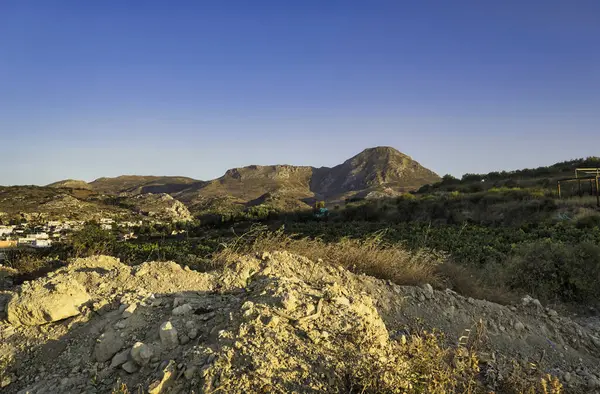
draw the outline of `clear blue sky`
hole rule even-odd
[[[587,155],[600,155],[600,0],[517,0],[359,1],[346,0],[258,1],[92,1],[2,0],[0,6],[0,184],[44,184],[65,178],[88,179],[126,174],[186,175],[205,180],[222,175],[227,168],[252,164],[334,165],[370,146],[391,145],[443,175],[538,166]]]

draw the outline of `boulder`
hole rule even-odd
[[[131,358],[140,366],[144,366],[148,364],[153,356],[153,352],[151,348],[147,345],[141,342],[137,342],[131,349]]]
[[[31,286],[22,289],[20,294],[14,295],[7,307],[8,320],[11,324],[18,325],[28,325],[32,326],[44,324],[65,319],[79,314],[81,305],[91,300],[85,288],[75,280],[63,277],[54,279],[48,281],[32,282]]]
[[[99,337],[94,349],[95,357],[98,362],[105,362],[113,358],[114,355],[121,350],[124,345],[124,341],[117,332],[113,331],[107,331]]]
[[[176,347],[179,343],[177,330],[173,326],[169,320],[161,325],[159,333],[160,338],[163,345],[168,348],[172,348]]]

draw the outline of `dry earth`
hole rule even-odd
[[[131,268],[110,257],[79,259],[47,276],[0,293],[0,380],[2,393],[111,393],[118,381],[126,383],[132,392],[168,393],[237,392],[349,392],[348,372],[366,366],[377,368],[388,365],[402,369],[391,348],[422,329],[440,329],[449,344],[457,344],[472,328],[479,327],[482,378],[491,390],[497,389],[514,366],[510,360],[516,358],[524,368],[531,365],[558,376],[564,384],[567,392],[600,393],[600,334],[597,323],[579,324],[541,305],[537,300],[525,298],[522,304],[508,307],[481,300],[467,299],[449,290],[437,291],[428,286],[418,287],[400,286],[285,252],[239,257],[224,268],[207,273],[196,272],[172,262],[150,262]],[[390,379],[390,391],[403,391]]]

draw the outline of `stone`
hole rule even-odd
[[[428,283],[422,286],[422,287],[425,292],[425,297],[429,299],[433,297],[434,295],[434,290],[432,286]]]
[[[166,321],[168,322],[163,323],[160,327],[159,335],[162,343],[165,347],[170,348],[176,347],[179,344],[177,330],[173,327],[171,321]]]
[[[138,365],[143,366],[148,365],[153,355],[152,348],[145,344],[141,342],[136,342],[133,346],[130,353],[132,358]]]
[[[194,328],[193,328],[188,331],[188,336],[190,339],[194,339],[198,337],[198,329]]]
[[[14,325],[26,325],[35,326],[66,319],[80,314],[79,308],[90,300],[90,296],[82,285],[73,279],[69,278],[53,278],[52,280],[46,281],[38,281],[34,282],[29,286],[22,290],[20,294],[13,296],[8,304],[7,309],[8,321]]]
[[[96,302],[92,305],[92,310],[100,315],[104,315],[107,311],[109,308],[109,304],[107,300],[103,299]]]
[[[189,343],[190,342],[190,338],[186,335],[182,335],[179,337],[179,341],[181,345],[185,345]]]
[[[172,310],[172,314],[176,316],[181,315],[187,314],[193,310],[192,306],[189,304],[184,304],[182,305],[177,307]]]
[[[265,251],[265,252],[262,253],[261,259],[264,261],[271,259],[272,256],[270,252]]]
[[[130,374],[137,372],[139,370],[139,366],[138,368],[137,364],[130,360],[131,361],[128,361],[121,366],[123,370]]]
[[[127,327],[127,322],[125,320],[121,320],[115,324],[115,328],[118,329],[123,329]]]
[[[122,312],[122,317],[124,318],[128,318],[132,316],[137,308],[137,304],[134,303],[130,305]]]
[[[339,306],[343,306],[348,307],[350,306],[350,302],[348,298],[341,296],[339,297],[335,297],[333,300],[334,303]]]
[[[572,376],[570,372],[566,372],[563,377],[563,380],[568,383],[572,381]]]
[[[7,387],[8,386],[12,383],[12,381],[11,377],[7,375],[8,376],[4,376],[0,382],[0,387],[3,388]]]
[[[514,329],[519,332],[524,330],[525,328],[524,324],[522,322],[518,321],[516,321],[514,325]]]
[[[548,316],[553,317],[554,317],[558,316],[558,312],[552,309],[548,309],[547,312]]]
[[[122,365],[128,361],[130,353],[130,349],[127,349],[120,352],[113,356],[111,363],[110,368],[116,368]]]
[[[175,379],[176,365],[176,361],[170,360],[168,364],[162,371],[161,375],[162,375],[161,379],[153,382],[148,388],[148,394],[159,394],[167,392],[172,383]]]
[[[194,378],[198,371],[198,367],[196,366],[190,366],[185,370],[184,375],[187,380],[190,380]]]
[[[287,311],[295,310],[297,306],[298,302],[298,301],[295,295],[291,293],[285,293],[281,299],[281,303],[284,309],[289,310]]]
[[[185,303],[185,298],[180,297],[176,297],[173,302],[173,307],[176,308],[176,307]]]
[[[99,337],[95,346],[94,352],[96,360],[101,363],[110,360],[124,345],[124,341],[117,332],[111,330],[106,332]]]

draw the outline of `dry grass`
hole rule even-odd
[[[402,285],[419,285],[428,283],[440,288],[444,282],[444,278],[439,274],[438,266],[445,261],[445,255],[429,251],[410,252],[398,244],[390,244],[383,241],[382,233],[371,234],[364,239],[357,239],[345,238],[337,242],[329,243],[322,240],[285,234],[281,229],[271,233],[261,226],[256,226],[251,230],[223,248],[214,258],[221,262],[231,261],[231,255],[277,251],[284,250],[306,257],[314,261],[321,259],[328,264],[340,265],[354,273],[362,273]]]
[[[443,337],[434,333],[422,332],[394,343],[389,353],[367,355],[360,353],[347,355],[349,369],[347,373],[346,392],[351,393],[428,393],[435,394],[456,393],[479,394],[488,393],[479,379],[479,361],[474,350],[462,345],[456,348],[449,348],[443,345]]]
[[[344,238],[337,242],[326,242],[322,240],[286,234],[282,229],[273,232],[267,231],[266,226],[255,226],[248,232],[240,236],[234,241],[225,245],[214,257],[214,261],[219,264],[234,260],[231,255],[259,253],[269,251],[285,250],[308,258],[314,261],[321,259],[325,263],[342,266],[354,273],[365,274],[381,279],[388,280],[400,285],[422,285],[428,283],[437,288],[449,288],[465,296],[506,304],[518,300],[518,296],[502,285],[504,281],[498,279],[502,271],[486,273],[493,279],[483,278],[482,273],[454,263],[443,253],[430,250],[409,251],[399,243],[393,244],[383,241],[383,231],[369,235],[362,239]],[[496,283],[492,287],[489,283]]]

